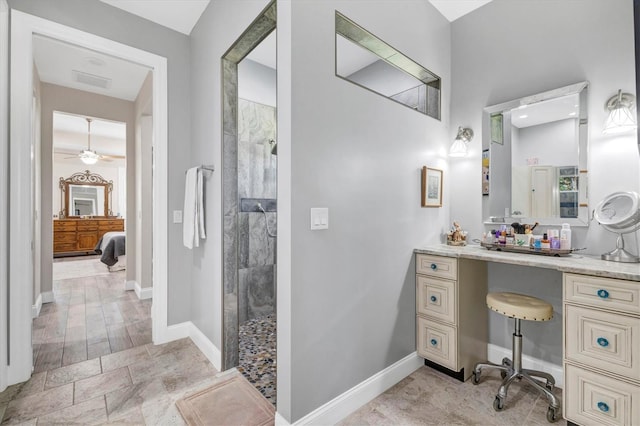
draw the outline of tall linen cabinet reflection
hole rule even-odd
[[[487,282],[487,262],[416,253],[416,342],[418,355],[426,359],[425,363],[463,381],[470,378],[475,363],[487,360],[488,316],[486,304]]]

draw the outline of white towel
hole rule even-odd
[[[185,181],[185,192],[183,222],[183,244],[188,248],[199,247],[199,240],[207,238],[204,225],[203,183],[202,171],[197,167],[193,167],[187,171]]]

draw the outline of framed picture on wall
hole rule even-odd
[[[491,129],[491,142],[496,143],[502,145],[503,143],[503,117],[502,113],[495,113],[490,116]]]
[[[443,171],[438,169],[429,168],[425,166],[422,168],[421,203],[422,207],[442,207],[443,176]]]
[[[490,185],[489,175],[490,167],[490,153],[489,149],[484,149],[482,152],[482,195],[489,195]]]

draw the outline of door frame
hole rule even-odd
[[[33,362],[31,334],[33,287],[33,255],[30,238],[25,238],[33,225],[29,214],[33,209],[29,194],[32,166],[29,144],[21,142],[29,140],[31,132],[31,102],[33,86],[33,34],[41,35],[120,58],[149,67],[153,73],[153,157],[154,171],[152,180],[153,188],[153,277],[152,334],[153,342],[157,344],[168,341],[167,322],[168,241],[167,237],[168,213],[168,136],[167,58],[161,56],[16,10],[11,10],[10,73],[11,88],[9,112],[10,116],[9,157],[6,165],[10,165],[8,181],[9,197],[9,239],[8,284],[10,296],[8,305],[10,321],[8,325],[9,341],[9,364],[7,368],[7,385],[28,380],[31,374]],[[3,323],[6,318],[0,318],[0,330]]]
[[[8,109],[9,101],[9,75],[8,70],[9,60],[9,7],[6,0],[0,0],[0,158],[8,159],[8,123],[9,113]],[[8,296],[8,256],[0,254],[0,393],[8,386],[8,371],[7,367],[8,361]],[[1,243],[0,253],[8,253],[8,203],[8,165],[5,160],[0,168],[0,225],[0,239]]]

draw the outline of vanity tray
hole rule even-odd
[[[571,254],[572,250],[570,249],[537,249],[528,247],[514,246],[509,246],[497,244],[493,244],[481,242],[480,245],[490,250],[519,253],[540,255],[560,257],[561,256],[567,256]]]

